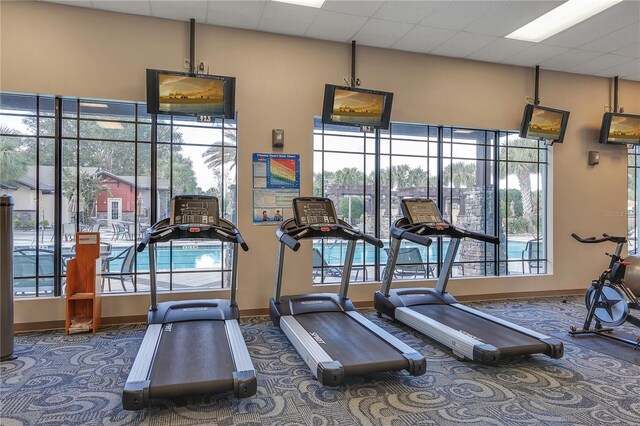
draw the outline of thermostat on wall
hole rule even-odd
[[[277,147],[279,148],[284,146],[284,130],[282,129],[273,129],[272,132],[272,145],[273,147]]]

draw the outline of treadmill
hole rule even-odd
[[[279,326],[302,357],[315,377],[324,385],[337,386],[343,384],[345,376],[367,374],[385,371],[406,370],[412,375],[417,376],[424,374],[426,369],[426,360],[422,355],[358,313],[347,295],[353,260],[357,241],[361,240],[381,248],[383,243],[378,239],[365,234],[350,226],[347,222],[337,219],[333,202],[329,198],[309,197],[300,197],[293,200],[294,217],[281,224],[276,233],[279,243],[274,291],[273,297],[270,301],[270,315],[274,324]],[[300,246],[299,240],[320,238],[344,239],[348,241],[339,294],[321,293],[281,296],[282,281],[285,246],[297,251]]]
[[[547,336],[460,304],[446,290],[456,255],[462,239],[467,238],[492,244],[500,243],[497,237],[469,231],[459,228],[444,221],[435,201],[424,198],[401,199],[401,207],[404,217],[394,222],[391,227],[391,242],[387,264],[382,280],[381,291],[375,292],[374,305],[379,313],[397,320],[451,348],[456,356],[484,364],[496,364],[504,358],[523,355],[542,353],[554,358],[561,358],[563,354],[563,343],[558,339]],[[402,240],[429,247],[432,241],[430,237],[451,237],[436,288],[404,288],[392,290],[391,286],[398,254]]]
[[[210,196],[193,196],[181,195],[172,198],[171,217],[160,221],[151,227],[137,249],[140,253],[148,244],[151,293],[151,306],[148,316],[148,327],[124,388],[122,402],[124,410],[139,410],[147,407],[150,398],[172,398],[195,394],[223,391],[233,391],[236,397],[247,397],[255,395],[257,389],[256,374],[238,324],[239,312],[236,300],[238,245],[245,251],[249,249],[237,228],[230,222],[218,216],[218,199]],[[157,303],[156,256],[154,247],[157,243],[184,239],[207,239],[233,243],[232,273],[230,299],[192,300]]]

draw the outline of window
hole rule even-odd
[[[635,146],[628,154],[628,167],[627,171],[628,177],[628,212],[626,212],[628,215],[628,255],[637,255],[638,251],[638,226],[640,222],[640,218],[638,215],[638,201],[640,197],[638,197],[638,191],[640,191],[640,187],[638,185],[638,172],[640,168],[640,147]],[[615,213],[607,212],[611,214]]]
[[[354,262],[353,281],[378,280],[386,263],[390,224],[400,217],[400,200],[405,197],[428,197],[437,202],[446,220],[468,229],[500,236],[501,243],[498,247],[474,241],[464,241],[454,265],[453,276],[476,276],[518,274],[538,274],[546,272],[546,195],[547,149],[543,143],[521,139],[513,132],[401,123],[392,123],[388,131],[365,134],[354,128],[325,125],[316,117],[314,135],[314,195],[329,197],[334,201],[339,217],[353,225],[384,240],[386,248],[379,250],[359,242]],[[447,239],[439,238],[428,248],[405,242],[407,258],[397,279],[433,278],[437,276],[448,245]],[[316,240],[314,244],[313,277],[316,284],[339,281],[347,243],[337,240]]]
[[[54,289],[54,243],[61,241],[61,284],[64,280],[64,262],[74,255],[75,231],[93,231],[101,234],[105,292],[146,291],[149,287],[147,251],[137,254],[134,248],[151,224],[151,117],[147,114],[145,105],[127,102],[62,98],[59,118],[54,115],[54,97],[2,93],[0,110],[2,174],[0,180],[2,190],[14,196],[14,260],[17,267],[14,287],[17,296],[51,295]],[[175,194],[199,192],[219,197],[222,216],[235,222],[236,176],[236,126],[234,120],[216,120],[212,123],[199,123],[192,117],[158,116],[157,136],[158,144],[157,218],[168,217],[171,197]],[[218,288],[229,286],[231,257],[229,244],[210,242],[167,243],[158,248],[158,289],[163,290]],[[54,229],[54,199],[56,184],[61,185],[61,229]],[[62,180],[57,184],[54,157],[56,142],[61,148]],[[60,122],[59,139],[54,136],[56,119]]]

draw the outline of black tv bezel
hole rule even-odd
[[[383,91],[359,88],[355,88],[348,86],[344,86],[329,84],[325,84],[325,88],[323,105],[322,122],[324,124],[339,125],[355,127],[371,127],[375,129],[381,129],[385,130],[389,128],[391,111],[393,100],[393,93]],[[379,125],[375,125],[352,123],[337,122],[332,120],[332,115],[336,88],[338,89],[355,92],[380,95],[384,96],[384,104],[381,117],[381,121]]]
[[[604,113],[601,128],[600,130],[599,143],[603,144],[624,145],[640,145],[640,139],[636,142],[625,142],[609,141],[609,136],[611,123],[613,116],[628,117],[632,117],[636,119],[640,120],[640,115],[636,114],[617,113],[611,112]]]
[[[527,134],[534,109],[541,109],[543,110],[562,114],[562,119],[559,137],[560,138],[551,140],[554,143],[563,143],[570,113],[569,111],[543,106],[532,104],[527,104],[525,107],[521,124],[519,136],[526,139],[543,140],[549,140],[545,138],[535,137],[529,137]]]
[[[152,114],[159,114],[196,117],[200,115],[207,115],[213,117],[222,117],[226,119],[235,119],[235,77],[205,74],[197,74],[173,71],[150,69],[146,69],[147,87],[147,113]],[[224,114],[220,115],[166,111],[160,109],[159,94],[159,75],[166,75],[181,76],[217,80],[223,80]]]

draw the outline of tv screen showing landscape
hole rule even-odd
[[[526,105],[520,136],[526,138],[544,140],[551,140],[557,142],[562,142],[567,124],[569,112],[550,108],[533,105]]]
[[[147,70],[147,109],[149,114],[166,114],[194,116],[198,115],[216,117],[235,118],[234,96],[235,92],[235,78],[211,75],[197,75],[177,72],[156,70]]]
[[[608,130],[607,140],[609,143],[632,144],[640,144],[640,115],[635,115],[610,114],[610,122]]]
[[[335,89],[332,113],[332,121],[339,123],[347,123],[376,126],[381,124],[384,101],[384,96],[379,94],[356,92],[339,89]]]
[[[325,90],[325,99],[323,111],[323,123],[328,124],[334,124],[354,126],[370,126],[376,128],[388,128],[393,94],[392,93],[356,88],[326,85]]]
[[[159,74],[159,106],[160,110],[171,113],[187,113],[217,116],[224,115],[224,87],[222,79],[212,79],[173,75]]]

